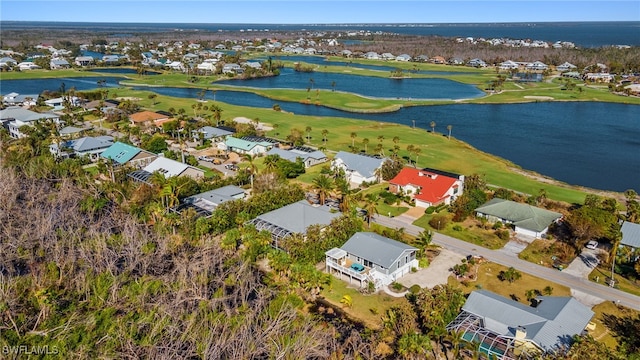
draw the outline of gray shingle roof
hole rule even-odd
[[[361,175],[366,177],[370,177],[375,175],[375,171],[381,166],[386,159],[381,159],[369,156],[360,155],[342,151],[341,151],[336,154],[335,159],[341,159],[346,166],[348,170],[352,170],[355,171]]]
[[[405,244],[382,236],[371,232],[358,232],[351,237],[341,248],[351,254],[363,258],[388,269],[403,255],[405,251],[417,250],[418,249]]]
[[[43,119],[56,119],[60,117],[54,114],[46,113],[39,113],[29,110],[23,108],[18,106],[12,106],[0,111],[0,119],[7,119],[11,118],[25,122],[29,122],[38,120]]]
[[[215,127],[210,126],[206,126],[202,128],[198,131],[203,133],[205,139],[210,139],[216,137],[220,137],[230,135],[234,134],[233,133],[229,131]]]
[[[474,210],[480,213],[498,217],[512,222],[517,226],[526,229],[537,231],[542,231],[559,218],[562,217],[562,214],[526,204],[519,203],[503,199],[495,198]]]
[[[113,144],[113,137],[109,136],[100,136],[98,137],[84,137],[76,140],[72,140],[66,143],[65,146],[71,148],[77,152],[83,152],[100,149],[105,149],[109,147]]]
[[[468,312],[483,318],[484,328],[505,336],[514,337],[516,328],[520,325],[526,329],[526,338],[532,341],[546,351],[553,351],[565,345],[570,345],[573,335],[580,334],[585,328],[595,313],[571,297],[557,297],[543,296],[536,298],[542,301],[535,307],[528,306],[485,290],[479,290],[471,293],[462,309]]]
[[[306,152],[297,150],[286,150],[278,148],[272,148],[265,154],[270,155],[277,155],[281,158],[292,162],[296,162],[297,158],[301,158],[304,162],[305,161],[310,158],[313,159],[321,159],[326,158],[326,155],[321,151]]]
[[[623,236],[620,244],[638,248],[640,248],[640,224],[637,224],[625,221],[622,225],[621,230]]]
[[[329,225],[333,219],[341,215],[337,212],[331,212],[331,208],[327,206],[316,206],[310,205],[305,199],[297,202],[258,216],[257,219],[264,221],[293,233],[306,233],[306,230],[309,226],[318,224],[323,225]]]

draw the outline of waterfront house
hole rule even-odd
[[[304,164],[306,168],[328,161],[327,156],[321,151],[306,147],[295,147],[288,149],[283,149],[274,147],[267,151],[266,155],[276,155],[283,159],[293,162],[297,162],[297,159],[301,159]]]
[[[52,70],[61,69],[66,69],[70,68],[70,65],[68,61],[64,59],[54,59],[50,60],[50,67]]]
[[[294,234],[306,234],[307,228],[313,225],[319,225],[323,227],[330,225],[331,221],[341,215],[333,210],[329,206],[323,205],[311,205],[306,200],[302,200],[258,216],[247,223],[253,224],[258,231],[266,230],[270,232],[274,247],[279,249],[279,242],[283,239]]]
[[[548,69],[548,65],[545,64],[540,61],[534,61],[536,62],[529,63],[525,65],[525,67],[527,70],[536,71],[544,71]]]
[[[473,58],[475,59],[471,59],[468,63],[467,61],[467,66],[475,67],[477,68],[482,67],[486,67],[487,65],[484,61],[478,58]]]
[[[502,62],[499,67],[499,69],[504,70],[511,70],[515,69],[516,71],[519,67],[519,64],[511,60],[507,60],[507,61]]]
[[[411,271],[418,268],[418,261],[416,257],[417,249],[398,241],[390,239],[372,232],[357,232],[341,248],[333,248],[325,253],[326,257],[325,264],[326,271],[337,276],[342,279],[348,279],[351,284],[355,279],[363,288],[369,283],[373,283],[376,289],[390,284]]]
[[[640,224],[632,223],[627,221],[623,221],[621,228],[622,238],[619,245],[630,247],[634,251],[640,248]]]
[[[393,179],[389,180],[389,191],[396,194],[410,196],[415,202],[415,206],[425,208],[442,204],[450,204],[463,193],[464,176],[432,169],[419,169],[404,167]]]
[[[562,73],[564,72],[576,70],[577,66],[567,62],[565,62],[562,64],[557,66],[556,69],[558,71]]]
[[[595,313],[572,297],[539,296],[532,300],[532,305],[528,306],[485,290],[477,290],[470,293],[457,318],[446,326],[447,330],[462,334],[462,339],[478,348],[480,352],[492,358],[503,360],[538,358],[541,354],[567,351],[572,344],[574,335],[580,335],[588,326]]]
[[[74,63],[78,66],[84,67],[89,66],[94,64],[94,58],[90,56],[79,56],[75,58]]]
[[[402,55],[398,55],[395,59],[396,61],[407,62],[412,60],[411,56],[407,54],[400,54]]]
[[[3,104],[6,106],[13,106],[20,105],[28,107],[36,105],[36,101],[40,96],[37,94],[26,94],[24,95],[13,92],[3,96]]]
[[[365,182],[370,183],[379,182],[379,171],[386,158],[380,158],[376,156],[363,155],[340,151],[335,156],[331,164],[331,168],[335,170],[344,170],[347,181],[359,185]]]
[[[499,198],[495,198],[475,209],[477,216],[486,218],[492,222],[501,222],[505,224],[513,225],[516,234],[528,237],[539,238],[545,236],[550,225],[558,221],[562,218],[562,214],[533,206]]]

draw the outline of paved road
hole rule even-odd
[[[512,255],[499,251],[487,249],[477,245],[453,238],[436,232],[433,237],[433,243],[464,255],[479,255],[490,261],[506,266],[515,268],[520,271],[549,280],[572,289],[610,301],[619,301],[619,304],[640,311],[640,297],[603,285],[599,284],[553,269],[548,268],[522,260]],[[381,225],[394,228],[405,228],[406,233],[416,235],[424,229],[411,224],[410,219],[401,217],[391,218],[377,214],[372,220]]]

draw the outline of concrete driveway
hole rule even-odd
[[[443,248],[439,254],[434,259],[429,266],[414,273],[410,273],[402,277],[397,281],[408,288],[416,284],[423,288],[432,288],[440,284],[446,284],[448,278],[452,273],[450,270],[454,265],[459,264],[464,257],[456,252]]]
[[[584,248],[581,254],[575,258],[563,272],[572,275],[582,278],[587,279],[589,275],[597,265],[599,261],[597,255],[601,250],[597,249],[590,249]]]

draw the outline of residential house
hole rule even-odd
[[[136,170],[127,175],[136,181],[150,184],[150,180],[154,172],[157,172],[161,174],[166,178],[177,176],[187,176],[197,180],[204,177],[204,171],[195,167],[173,160],[160,156],[151,162],[141,170]]]
[[[572,297],[539,296],[532,301],[532,306],[528,306],[485,290],[476,290],[470,294],[456,319],[447,325],[447,330],[462,334],[462,340],[475,345],[482,354],[500,360],[511,360],[526,358],[538,358],[541,354],[565,351],[571,346],[575,335],[580,335],[588,326],[595,313]]]
[[[462,65],[464,64],[464,60],[461,58],[457,57],[453,57],[448,60],[448,64],[451,65]]]
[[[143,125],[150,125],[155,124],[159,121],[164,120],[168,120],[170,117],[166,115],[155,112],[149,111],[142,111],[129,115],[129,119],[132,125],[140,126]]]
[[[619,245],[630,247],[634,250],[640,249],[640,224],[632,223],[627,221],[623,221],[621,228],[622,238]]]
[[[583,76],[584,81],[589,81],[601,83],[609,83],[614,81],[615,79],[614,75],[607,73],[588,73]]]
[[[230,201],[244,199],[246,196],[244,189],[233,185],[229,185],[185,198],[181,204],[176,208],[171,210],[174,212],[181,213],[190,209],[194,210],[198,216],[205,217],[210,217],[217,207],[221,204]]]
[[[234,152],[241,154],[259,155],[265,153],[275,145],[269,142],[263,141],[253,141],[242,139],[236,138],[228,135],[224,143],[224,147],[227,151]]]
[[[90,56],[80,56],[75,58],[74,63],[78,66],[84,67],[89,66],[94,64],[94,58]]]
[[[41,67],[32,62],[28,61],[27,61],[17,64],[17,66],[20,71],[32,70],[36,69],[40,69]]]
[[[404,167],[393,179],[389,180],[389,191],[396,194],[404,194],[408,195],[415,200],[416,207],[426,208],[443,204],[448,205],[463,193],[464,176],[432,169],[419,169]]]
[[[364,58],[371,60],[378,60],[381,58],[379,54],[376,52],[368,52],[364,54]]]
[[[11,106],[0,111],[0,123],[9,130],[9,135],[13,138],[21,138],[27,136],[19,130],[22,126],[28,125],[31,126],[38,120],[45,121],[50,121],[58,124],[60,121],[59,115],[51,113],[39,113],[16,106]]]
[[[116,166],[130,166],[139,169],[141,169],[157,158],[156,154],[150,152],[128,144],[120,142],[116,142],[108,148],[103,151],[100,155],[102,158],[112,160]]]
[[[106,149],[113,145],[113,137],[109,136],[100,136],[96,137],[82,137],[82,138],[65,141],[58,144],[54,143],[49,146],[49,150],[52,155],[57,158],[65,158],[86,157],[93,161],[95,161],[99,159],[101,153]]]
[[[429,60],[429,59],[428,55],[420,54],[422,55],[418,55],[415,59],[415,61],[420,62],[428,62]]]
[[[277,155],[281,158],[295,163],[297,159],[301,159],[304,164],[306,168],[328,161],[328,159],[325,154],[321,151],[306,147],[295,147],[288,149],[283,149],[274,147],[267,151],[266,155]]]
[[[511,60],[507,60],[507,61],[502,62],[499,67],[500,70],[515,70],[519,69],[519,64]]]
[[[65,108],[65,103],[67,100],[72,107],[80,106],[81,100],[79,97],[72,96],[72,97],[67,96],[65,99],[65,97],[61,97],[49,99],[44,102],[46,105],[54,108],[54,110],[59,111]]]
[[[574,70],[578,67],[577,66],[567,62],[565,62],[562,64],[557,66],[556,69],[558,71],[562,73],[565,72]]]
[[[411,56],[407,54],[400,54],[402,55],[398,55],[395,59],[396,61],[407,62],[412,60]]]
[[[558,221],[562,218],[562,214],[533,206],[508,200],[498,198],[494,198],[476,209],[475,210],[478,217],[484,217],[493,222],[500,222],[514,226],[514,230],[517,235],[522,235],[526,237],[540,238],[546,235],[550,225]]]
[[[536,62],[529,63],[525,65],[525,67],[527,70],[536,71],[544,71],[548,69],[548,65],[545,64],[540,61],[534,61]]]
[[[226,137],[233,134],[233,132],[218,127],[206,126],[202,127],[202,128],[192,131],[192,134],[194,141],[199,141],[202,139],[206,140],[210,140],[213,142],[224,141]]]
[[[373,156],[363,155],[340,151],[335,156],[331,164],[331,168],[335,170],[342,170],[345,172],[346,178],[349,182],[359,185],[365,182],[370,183],[379,182],[379,170],[386,159]]]
[[[10,57],[4,57],[0,58],[0,69],[6,69],[11,68],[17,64],[17,61]]]
[[[325,263],[326,271],[339,277],[349,279],[350,284],[354,280],[358,280],[361,287],[365,287],[370,282],[374,284],[376,289],[390,284],[419,266],[416,254],[418,249],[400,242],[385,237],[372,232],[357,232],[341,248],[333,248],[325,253],[326,257]]]
[[[340,216],[340,213],[332,210],[329,206],[323,205],[311,205],[306,200],[302,200],[259,216],[247,222],[254,225],[258,231],[266,230],[270,232],[273,242],[274,248],[279,248],[278,243],[283,239],[294,234],[305,234],[309,226],[314,225],[319,225],[323,227],[330,225],[331,221]]]
[[[61,129],[58,132],[60,136],[61,137],[66,139],[75,138],[76,136],[89,129],[75,127],[73,126],[67,126]]]
[[[61,69],[66,69],[70,68],[70,65],[68,61],[64,59],[54,59],[50,60],[50,67],[52,70]]]
[[[444,57],[440,56],[434,56],[429,59],[429,63],[430,62],[434,64],[445,64],[446,60]]]
[[[469,66],[478,68],[479,67],[486,67],[487,65],[484,61],[478,58],[473,58],[475,59],[471,59],[467,64]]]
[[[381,54],[381,58],[384,60],[393,60],[397,57],[391,53],[386,52]]]
[[[3,101],[4,105],[9,106],[13,106],[20,105],[29,107],[36,105],[36,101],[40,95],[36,94],[29,94],[23,95],[13,92],[3,96]]]
[[[230,63],[228,64],[224,64],[222,71],[225,74],[237,74],[242,73],[242,69],[240,65],[235,63]]]

